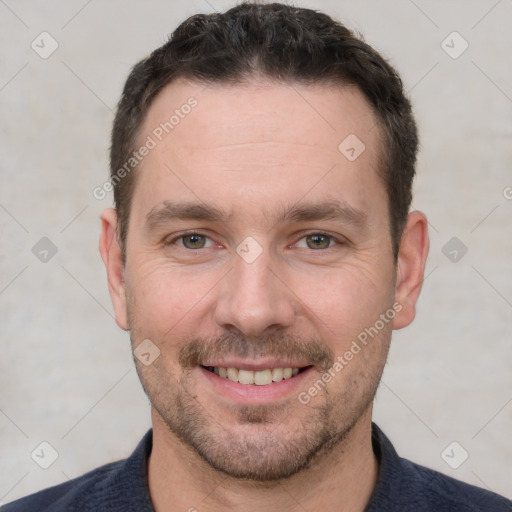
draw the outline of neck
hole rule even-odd
[[[306,469],[287,479],[274,482],[257,482],[232,478],[210,467],[189,447],[185,445],[171,433],[157,413],[153,412],[153,449],[149,460],[148,475],[151,498],[156,512],[168,512],[176,510],[208,512],[222,510],[233,512],[259,510],[286,512],[300,508],[311,511],[362,512],[369,501],[377,480],[378,466],[371,444],[371,408],[369,408],[343,441],[321,455]]]

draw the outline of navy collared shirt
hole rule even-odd
[[[372,496],[364,512],[512,512],[512,501],[493,493],[451,478],[442,474],[399,457],[390,441],[374,423],[372,429],[373,448],[379,464],[378,480]],[[149,492],[147,474],[147,463],[152,447],[152,431],[150,430],[141,441],[134,452],[128,459],[103,466],[68,482],[46,489],[3,506],[0,512],[154,512]]]

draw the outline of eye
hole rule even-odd
[[[204,248],[208,246],[211,246],[212,242],[207,236],[201,234],[195,233],[190,233],[179,236],[170,242],[173,243],[177,243],[187,249],[195,250]]]
[[[190,235],[186,235],[181,237],[182,243],[184,247],[191,249],[196,249],[203,248],[206,243],[206,239],[203,235],[192,234]]]
[[[299,240],[297,244],[298,247],[307,248],[315,250],[321,250],[330,248],[338,242],[333,236],[323,233],[312,233],[306,236]]]

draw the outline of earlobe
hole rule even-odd
[[[428,224],[426,217],[422,212],[414,211],[408,215],[406,226],[402,235],[396,269],[395,301],[401,305],[401,310],[394,318],[393,329],[399,329],[408,325],[414,320],[417,302],[423,283],[425,267],[429,249]]]
[[[116,322],[121,329],[128,330],[125,283],[124,278],[124,266],[121,248],[118,242],[116,231],[117,227],[117,216],[114,209],[106,209],[101,216],[101,232],[99,244],[99,248],[101,256],[106,268],[108,281],[109,291],[114,309]]]

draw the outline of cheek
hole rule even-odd
[[[140,265],[134,265],[127,273],[127,290],[132,330],[137,330],[138,334],[148,337],[152,336],[163,341],[169,336],[174,338],[184,326],[193,317],[197,322],[197,317],[203,312],[216,282],[219,278],[216,272],[187,271],[175,267],[163,260],[154,259],[147,261],[141,260]],[[145,333],[140,332],[144,329]]]
[[[327,338],[331,338],[335,335],[344,337],[357,335],[364,328],[374,324],[380,314],[385,312],[393,303],[394,291],[392,278],[389,272],[382,266],[372,265],[367,262],[345,262],[341,268],[327,270],[321,274],[297,275],[294,280],[293,289],[306,307],[314,313],[318,319],[315,323],[323,323]]]

